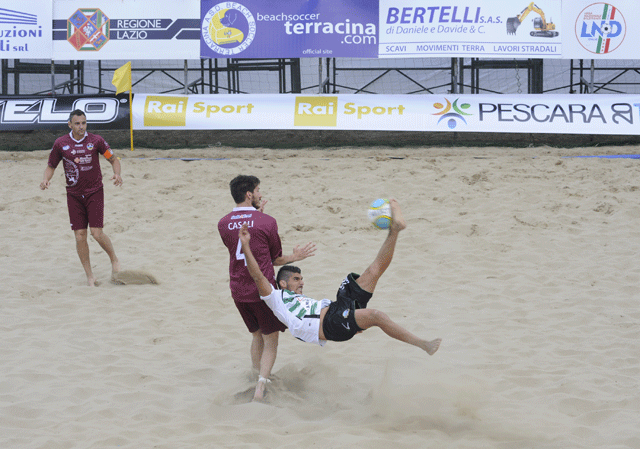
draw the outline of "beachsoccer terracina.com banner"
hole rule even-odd
[[[550,133],[640,135],[640,96],[620,95],[423,95],[329,95],[315,96],[271,94],[265,95],[197,95],[185,96],[136,94],[133,100],[133,127],[137,130],[149,129],[180,130],[218,129],[353,130],[455,132]]]
[[[314,57],[350,57],[377,58],[378,2],[369,0],[313,1],[294,0],[283,2],[266,2],[262,0],[244,0],[236,2],[213,0],[201,0],[201,58],[291,58]]]

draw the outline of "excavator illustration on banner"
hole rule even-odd
[[[507,34],[511,34],[515,35],[517,29],[530,12],[535,12],[540,16],[533,19],[533,24],[534,30],[530,32],[530,35],[536,37],[555,37],[559,35],[559,32],[555,31],[555,24],[552,22],[547,22],[543,11],[532,1],[520,14],[515,17],[508,18],[506,22]]]

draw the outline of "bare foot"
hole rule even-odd
[[[398,232],[406,228],[406,223],[402,215],[399,203],[394,199],[389,200],[391,210],[392,218],[392,224],[390,229],[394,230]]]
[[[433,355],[438,349],[440,345],[441,341],[441,339],[439,338],[431,341],[425,341],[421,346],[429,355]]]
[[[114,278],[116,277],[118,272],[121,270],[121,266],[119,261],[117,258],[116,260],[112,262],[112,278]]]
[[[261,402],[265,399],[264,398],[266,387],[266,383],[270,381],[269,380],[262,377],[261,376],[256,387],[253,399],[253,401]]]
[[[99,284],[96,278],[91,276],[92,277],[87,277],[87,285],[93,287],[98,286]]]

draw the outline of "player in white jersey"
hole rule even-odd
[[[391,200],[392,222],[389,232],[373,263],[359,276],[354,273],[349,274],[339,288],[336,301],[323,300],[317,301],[306,297],[296,291],[301,291],[301,286],[295,282],[290,285],[285,281],[279,284],[285,290],[275,290],[261,271],[249,246],[250,236],[246,225],[241,228],[239,235],[250,275],[256,284],[261,297],[281,321],[288,326],[293,336],[304,341],[324,345],[327,340],[336,341],[346,341],[356,334],[374,326],[380,327],[385,333],[391,337],[418,347],[432,355],[439,349],[441,338],[429,341],[419,338],[392,320],[383,312],[366,307],[380,277],[390,265],[399,233],[406,227],[399,205],[396,200]]]
[[[331,301],[327,299],[319,300],[315,300],[289,290],[285,288],[280,290],[272,289],[271,295],[261,297],[280,321],[288,327],[291,334],[302,341],[324,345],[326,340],[319,340],[320,314],[323,309],[330,306]]]

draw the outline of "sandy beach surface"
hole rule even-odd
[[[48,191],[38,189],[49,151],[0,153],[0,448],[113,448],[446,448],[451,449],[640,448],[640,159],[577,156],[640,154],[640,147],[612,147],[564,150],[551,148],[461,148],[252,150],[224,148],[193,150],[120,150],[124,186],[110,184],[111,167],[102,159],[106,199],[105,228],[125,269],[153,274],[159,285],[115,285],[109,282],[111,268],[106,254],[90,239],[92,266],[102,285],[87,287],[69,227],[62,167],[57,170]],[[331,299],[348,271],[361,272],[372,261],[386,234],[371,227],[365,215],[369,203],[379,197],[397,198],[409,225],[400,237],[392,265],[378,285],[369,307],[379,308],[420,337],[444,339],[433,357],[374,328],[346,343],[329,343],[323,348],[303,343],[284,332],[265,404],[249,402],[256,379],[249,360],[250,337],[231,300],[228,285],[228,254],[217,233],[217,221],[233,207],[227,183],[239,173],[259,176],[267,212],[277,218],[285,252],[311,240],[319,246],[315,256],[301,262],[307,296]]]

